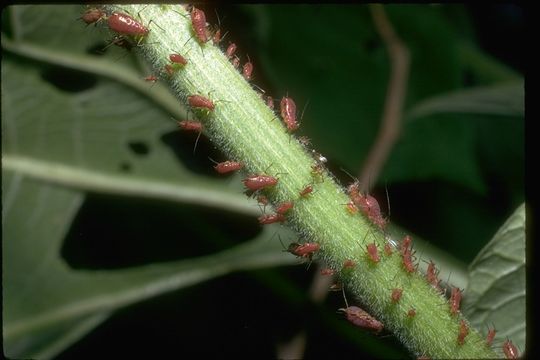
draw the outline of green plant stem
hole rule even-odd
[[[433,289],[419,272],[408,274],[403,267],[401,257],[396,249],[389,257],[382,252],[385,241],[384,234],[371,225],[367,219],[358,214],[351,215],[346,208],[349,198],[331,175],[325,172],[319,177],[312,174],[312,167],[316,163],[307,150],[286,129],[275,113],[266,106],[260,96],[233,66],[218,47],[209,42],[200,45],[195,37],[189,14],[183,7],[174,5],[123,5],[106,7],[108,11],[127,11],[151,29],[149,35],[141,40],[138,49],[164,78],[168,78],[163,68],[170,63],[169,54],[178,52],[188,60],[188,65],[179,68],[169,79],[171,87],[181,103],[187,103],[187,96],[197,94],[211,99],[215,105],[214,111],[193,111],[203,124],[211,140],[233,160],[244,162],[247,174],[268,174],[279,178],[278,184],[266,193],[274,204],[284,201],[294,201],[294,207],[287,216],[287,223],[296,230],[304,241],[317,242],[321,247],[315,258],[340,272],[342,281],[370,313],[384,323],[386,329],[394,333],[401,342],[415,354],[438,358],[494,358],[498,355],[485,345],[481,335],[472,328],[463,345],[458,345],[457,340],[461,315],[451,316],[447,300]],[[366,244],[374,242],[378,245],[381,261],[375,265],[366,256]],[[397,304],[391,303],[391,291],[395,287],[403,288],[403,296]],[[306,197],[300,197],[299,192],[311,183],[315,191]],[[349,271],[342,270],[343,264],[348,259],[355,261],[357,265]],[[413,307],[417,315],[410,319],[406,313]]]

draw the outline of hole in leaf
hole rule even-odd
[[[142,265],[157,262],[170,261],[211,254],[252,238],[260,232],[260,227],[254,218],[224,212],[219,209],[212,209],[195,206],[182,206],[177,203],[90,194],[74,220],[61,250],[61,255],[70,266],[76,269],[112,269]]]
[[[150,151],[150,147],[145,142],[139,141],[132,141],[128,143],[128,145],[131,151],[137,155],[142,156],[148,155]]]
[[[95,86],[97,82],[97,76],[84,72],[57,66],[50,66],[41,73],[42,78],[58,89],[67,92],[82,92]]]

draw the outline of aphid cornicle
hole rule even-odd
[[[149,33],[149,29],[129,15],[115,12],[107,18],[108,25],[111,30],[120,34],[134,36],[145,36]]]
[[[278,182],[279,179],[272,176],[266,175],[251,175],[242,180],[246,188],[250,190],[255,191],[275,186]]]

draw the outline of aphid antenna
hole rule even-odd
[[[347,174],[354,182],[358,182],[358,178],[349,173],[348,171],[341,167],[340,166],[340,170]]]
[[[349,307],[346,297],[344,287],[342,287],[342,293],[346,306],[347,309]],[[340,309],[338,310],[342,310],[344,309]]]
[[[387,201],[388,209],[388,217],[392,216],[391,215],[391,209],[390,205],[389,194],[386,180],[385,182],[385,189]]]
[[[218,162],[214,160],[209,156],[208,155],[208,159],[212,162],[217,165],[218,163]]]
[[[303,110],[301,114],[300,120],[304,119],[303,118],[304,113],[310,101],[310,99],[308,99],[305,104]]]
[[[257,88],[257,90],[258,90],[264,94],[266,93],[264,89],[263,89],[257,85],[253,83],[254,84],[250,84],[253,86]]]
[[[202,133],[202,131],[199,132],[194,145],[193,151],[193,155],[194,155],[198,144],[198,142]]]

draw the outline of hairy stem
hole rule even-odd
[[[320,243],[320,250],[315,257],[340,273],[342,281],[372,315],[379,319],[391,331],[415,354],[438,358],[492,358],[498,356],[484,344],[480,334],[472,328],[462,345],[457,344],[461,315],[451,316],[447,300],[427,283],[424,277],[417,272],[410,274],[404,270],[401,257],[395,248],[392,255],[382,255],[386,240],[383,233],[376,228],[363,216],[349,213],[346,208],[349,198],[326,170],[320,175],[314,175],[312,167],[316,162],[294,136],[289,133],[275,113],[265,105],[260,96],[232,65],[219,48],[209,42],[201,44],[196,39],[189,14],[183,7],[174,5],[123,5],[106,7],[109,12],[126,10],[151,29],[138,48],[161,76],[167,78],[180,103],[187,103],[187,96],[198,94],[210,99],[216,104],[213,111],[193,110],[203,124],[210,139],[233,160],[243,162],[248,174],[268,174],[279,178],[278,184],[265,192],[274,204],[284,201],[294,201],[294,207],[287,215],[287,223],[298,232],[303,241]],[[169,77],[163,70],[170,62],[170,53],[179,53],[189,61]],[[381,259],[379,263],[373,264],[366,255],[366,244],[377,243]],[[392,303],[391,294],[394,287],[403,288],[403,296],[397,304]],[[313,184],[314,192],[304,198],[298,193],[309,184]],[[353,269],[343,270],[343,263],[349,259],[357,263]],[[417,315],[410,319],[406,313],[413,307]]]

